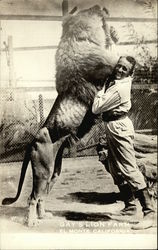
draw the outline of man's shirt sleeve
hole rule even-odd
[[[95,114],[97,114],[108,111],[115,108],[115,107],[119,106],[121,102],[121,98],[116,86],[114,85],[111,87],[104,93],[104,90],[99,91],[95,97],[94,100],[92,107],[92,112]]]

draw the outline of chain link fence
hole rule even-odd
[[[0,116],[0,133],[1,137],[0,144],[0,162],[13,161],[18,161],[23,159],[24,151],[26,146],[33,138],[36,134],[46,118],[46,114],[48,114],[53,104],[54,100],[47,100],[43,98],[42,93],[39,95],[39,99],[35,100],[31,100],[29,93],[23,90],[19,91],[15,89],[1,89],[0,98],[1,111]],[[138,89],[133,88],[132,93],[132,107],[129,113],[129,116],[133,122],[135,130],[142,130],[144,131],[149,130],[151,134],[156,132],[157,126],[157,101],[157,90],[149,87],[144,89],[142,84]],[[84,136],[78,143],[77,145],[69,148],[65,149],[64,153],[64,157],[85,156],[92,156],[97,154],[96,147],[99,141],[100,136],[103,136],[105,132],[105,124],[100,118],[95,120],[95,123],[92,127],[89,133]]]

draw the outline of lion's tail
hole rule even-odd
[[[16,196],[13,198],[10,197],[8,198],[3,199],[2,204],[3,205],[9,205],[15,202],[19,198],[22,188],[23,185],[26,172],[30,159],[31,147],[32,144],[29,144],[27,149],[26,150],[24,160],[22,165],[20,178],[19,182],[18,189]]]

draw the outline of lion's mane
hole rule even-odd
[[[56,54],[56,88],[59,94],[71,95],[76,98],[81,102],[89,106],[92,102],[97,89],[101,88],[106,79],[111,73],[114,66],[117,60],[117,58],[113,56],[110,50],[109,50],[112,39],[110,36],[110,30],[106,22],[107,13],[104,8],[103,10],[97,5],[89,9],[83,10],[79,12],[75,15],[68,15],[64,18],[63,23],[63,30],[61,38]]]

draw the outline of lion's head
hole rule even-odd
[[[93,100],[96,90],[102,87],[107,77],[111,74],[114,67],[116,63],[118,58],[113,56],[110,50],[110,46],[113,41],[108,24],[106,22],[107,17],[109,14],[106,8],[101,9],[101,6],[96,5],[88,9],[82,10],[75,14],[74,15],[70,14],[65,17],[63,21],[63,29],[61,39],[57,50],[56,57],[56,87],[59,94],[63,93],[68,93],[80,97],[84,95],[84,97],[89,104]]]

